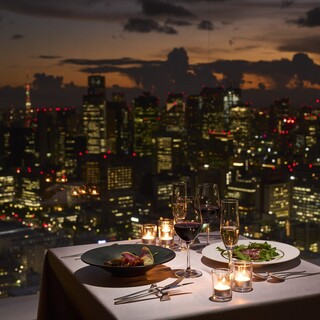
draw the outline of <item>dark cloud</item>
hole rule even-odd
[[[14,40],[19,40],[25,38],[25,36],[21,34],[16,34],[12,35],[11,39]]]
[[[305,52],[319,54],[320,50],[320,35],[317,37],[309,37],[307,36],[302,38],[298,38],[290,40],[288,40],[277,48],[279,51],[290,52]]]
[[[56,59],[61,59],[61,56],[55,55],[41,55],[37,58],[44,59],[49,59],[47,60]]]
[[[214,30],[214,26],[212,22],[207,20],[205,20],[201,21],[198,25],[198,29],[201,30]]]
[[[296,20],[290,21],[291,22],[295,23],[300,26],[307,27],[319,27],[320,25],[320,7],[317,7],[311,10],[306,13],[306,17],[300,18]]]
[[[91,65],[118,65],[122,66],[124,65],[143,64],[147,63],[148,64],[155,64],[160,63],[160,60],[150,60],[146,61],[138,59],[126,58],[121,58],[119,59],[99,59],[95,60],[85,59],[65,59],[60,62],[63,64],[86,65],[86,66]]]
[[[145,15],[152,16],[159,16],[166,15],[164,16],[185,17],[192,17],[194,16],[192,12],[188,10],[181,6],[178,6],[172,3],[158,0],[141,0],[142,10]]]
[[[134,32],[145,33],[156,32],[168,34],[173,35],[173,34],[177,34],[177,31],[173,28],[167,25],[163,25],[163,26],[159,25],[159,23],[153,20],[149,19],[132,18],[124,25],[124,29],[125,31]]]
[[[96,72],[102,73],[117,72],[124,74],[147,90],[152,88],[156,88],[159,95],[168,91],[183,91],[191,93],[196,93],[198,88],[200,89],[203,84],[210,86],[215,86],[219,84],[217,80],[212,74],[216,73],[224,74],[223,78],[231,83],[235,83],[239,84],[243,83],[245,74],[251,74],[267,78],[272,79],[276,86],[275,90],[288,92],[287,84],[294,78],[302,84],[304,81],[318,85],[320,85],[320,66],[314,63],[306,54],[300,53],[294,55],[292,60],[287,59],[283,59],[271,61],[261,61],[253,62],[242,60],[221,60],[210,63],[190,65],[187,53],[184,48],[174,48],[168,55],[165,61],[158,60],[154,61],[132,60],[127,58],[115,60],[71,60],[73,59],[64,60],[64,63],[78,64],[84,66],[80,71],[90,74]],[[267,87],[262,82],[259,87],[261,89]],[[271,96],[273,91],[267,90]]]
[[[82,102],[82,95],[86,93],[86,88],[75,86],[72,82],[68,83],[63,83],[63,77],[57,77],[43,73],[34,74],[34,79],[31,83],[31,101],[33,107],[51,107],[80,106]],[[25,88],[22,86],[14,88],[14,87],[7,86],[0,88],[0,109],[11,106],[24,108],[25,104]]]
[[[294,0],[282,0],[281,3],[281,8],[286,8],[292,6],[294,4]]]
[[[252,62],[244,60],[219,60],[208,63],[190,64],[187,51],[181,47],[170,51],[164,60],[147,61],[128,58],[116,59],[100,59],[96,60],[80,59],[63,59],[60,63],[79,66],[79,70],[87,76],[93,73],[99,73],[105,75],[108,83],[112,86],[112,73],[116,72],[128,77],[137,84],[134,88],[122,88],[125,93],[128,101],[145,91],[151,90],[160,97],[160,101],[164,101],[167,92],[186,92],[186,94],[198,94],[203,86],[215,87],[228,84],[239,85],[244,83],[246,74],[256,75],[262,79],[270,79],[275,85],[273,89],[268,88],[267,82],[263,80],[258,84],[256,89],[242,90],[243,100],[249,100],[258,107],[270,105],[274,100],[283,97],[291,98],[293,104],[297,106],[303,103],[312,103],[319,95],[319,90],[305,87],[305,83],[310,83],[315,86],[320,86],[320,65],[316,64],[306,53],[295,53],[292,59],[282,59],[270,61],[262,61]],[[51,106],[82,105],[82,95],[86,93],[86,88],[77,87],[72,83],[64,83],[63,77],[48,75],[44,73],[38,73],[33,76],[32,87],[32,106]],[[5,87],[0,89],[0,106],[10,106],[15,104],[24,105],[24,91],[22,87],[17,88]],[[215,74],[222,74],[223,81],[216,79]],[[294,81],[295,88],[291,88],[287,85]],[[110,95],[111,90],[107,89]]]
[[[188,26],[192,25],[192,23],[184,20],[179,20],[167,19],[165,23],[168,24],[174,25],[177,26]]]

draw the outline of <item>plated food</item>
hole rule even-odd
[[[286,262],[292,260],[296,258],[300,255],[300,251],[296,248],[288,244],[273,241],[265,240],[239,240],[237,246],[235,249],[237,256],[233,257],[238,260],[250,259],[254,265],[261,265],[281,263]],[[202,254],[207,258],[216,261],[224,263],[228,263],[228,259],[226,253],[224,252],[225,248],[223,242],[218,242],[208,246],[203,249]]]
[[[120,254],[120,257],[117,257],[110,260],[106,260],[105,263],[108,266],[119,266],[123,267],[136,266],[145,266],[152,265],[154,262],[154,255],[156,255],[156,253],[152,254],[149,248],[145,246],[143,246],[139,255],[135,254],[131,252],[125,251]]]
[[[252,241],[247,246],[246,244],[236,245],[233,250],[233,258],[239,260],[259,262],[263,262],[270,261],[283,256],[283,252],[280,252],[277,248],[270,245],[267,241],[260,243]],[[217,247],[217,250],[221,252],[222,255],[227,255],[227,250]]]
[[[132,244],[119,244],[115,245],[112,245],[100,247],[87,251],[81,256],[81,260],[89,265],[102,268],[111,273],[112,275],[124,277],[128,277],[144,275],[148,271],[156,266],[167,262],[171,260],[176,256],[175,252],[170,249],[154,245]],[[136,258],[142,256],[143,256],[145,260],[143,264],[133,262]],[[131,262],[122,264],[129,256],[128,253],[130,253]],[[125,253],[124,256],[121,254]]]

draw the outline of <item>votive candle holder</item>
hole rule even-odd
[[[219,302],[223,302],[230,301],[232,298],[232,281],[233,275],[232,270],[225,268],[218,268],[211,270],[212,282],[212,295],[210,298],[211,301]]]
[[[252,262],[244,261],[234,261],[232,264],[232,269],[234,278],[233,281],[232,285],[232,289],[237,292],[248,292],[252,290],[252,282],[253,264]]]
[[[146,244],[150,244],[155,245],[156,243],[157,229],[157,225],[155,224],[143,224],[141,228],[141,239],[142,243]]]
[[[174,242],[174,224],[173,219],[163,218],[158,221],[159,245],[161,245],[160,246],[169,248],[169,247],[173,246]]]

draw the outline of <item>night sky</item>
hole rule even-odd
[[[254,107],[267,107],[273,100],[284,97],[290,98],[293,104],[298,106],[304,103],[319,105],[316,101],[320,96],[320,1],[304,0],[177,0],[173,1],[159,0],[50,0],[0,0],[0,75],[0,108],[11,106],[23,106],[24,100],[23,87],[27,81],[32,84],[32,103],[34,107],[80,105],[82,95],[86,93],[87,76],[98,72],[106,77],[107,92],[111,95],[112,90],[124,91],[129,99],[138,95],[143,91],[150,90],[163,101],[168,91],[198,94],[203,86],[241,86],[244,100],[253,103]]]

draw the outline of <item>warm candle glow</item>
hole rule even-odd
[[[151,234],[151,233],[148,229],[146,233],[143,237],[143,239],[150,240],[155,238],[155,236]]]
[[[230,290],[230,286],[223,283],[219,283],[213,288],[216,290],[222,291],[225,290]]]
[[[173,244],[174,240],[174,231],[173,220],[171,219],[160,219],[159,222],[159,237],[160,245],[165,247],[169,247]]]
[[[233,267],[234,275],[233,290],[239,292],[247,292],[252,290],[252,263],[248,262],[242,262],[238,261],[240,262],[234,262]]]
[[[142,232],[141,236],[142,240],[142,243],[149,244],[156,244],[156,238],[157,226],[153,224],[144,224],[142,227]]]

